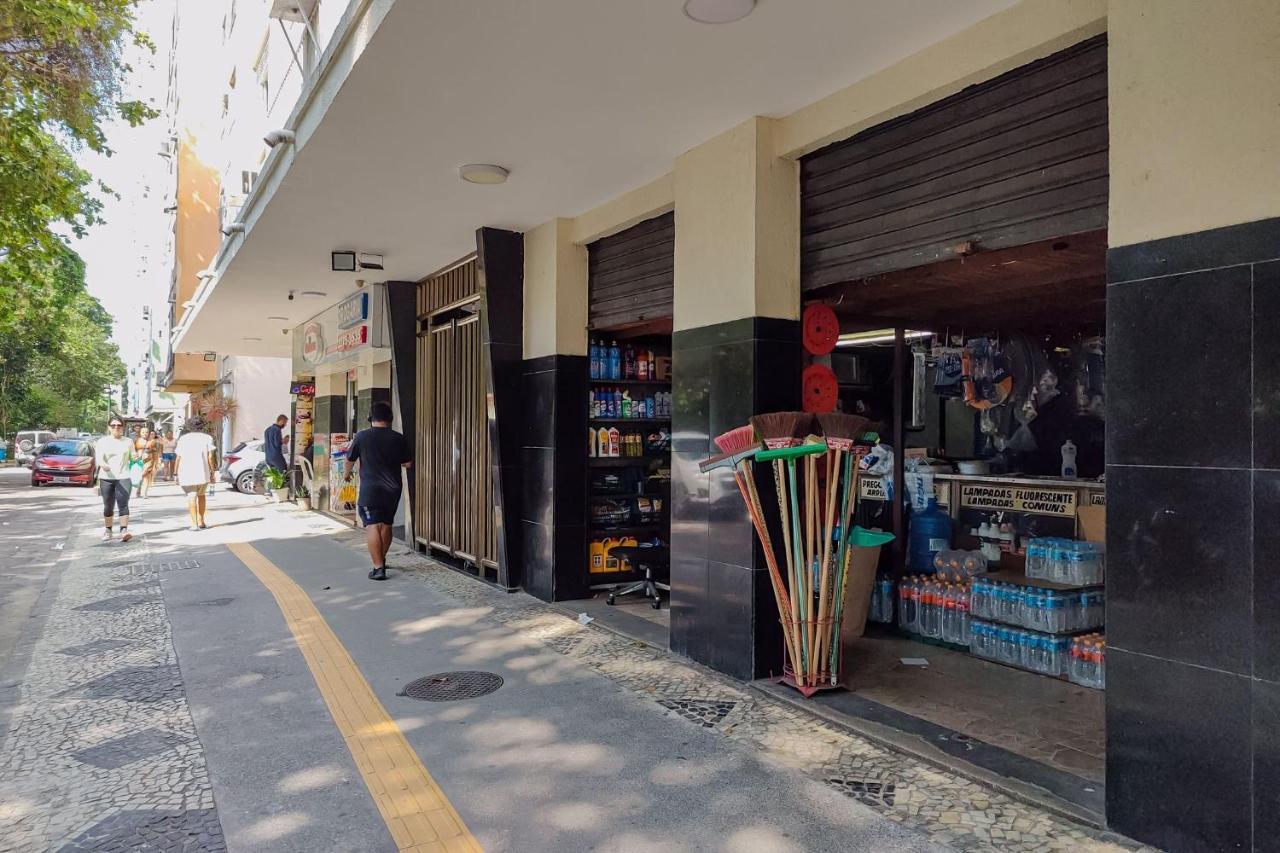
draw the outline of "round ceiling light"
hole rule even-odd
[[[462,180],[476,184],[491,185],[504,183],[509,175],[509,170],[501,166],[490,164],[468,164],[460,167],[459,174]]]
[[[720,24],[729,23],[742,19],[752,12],[756,4],[755,0],[686,0],[684,7],[684,12],[686,16],[695,21],[708,24]]]

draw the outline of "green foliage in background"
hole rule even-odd
[[[0,436],[8,437],[19,429],[70,427],[102,432],[108,405],[103,388],[123,381],[126,369],[111,338],[112,318],[85,289],[83,260],[65,245],[57,244],[48,260],[22,267],[23,283],[11,280],[17,268],[7,260],[0,260],[0,287],[25,289],[27,297],[0,314]]]
[[[104,384],[121,381],[126,371],[109,339],[112,320],[84,288],[84,265],[54,229],[80,236],[101,220],[101,197],[112,192],[75,163],[75,152],[86,149],[110,155],[102,125],[117,118],[135,126],[159,114],[144,102],[123,99],[122,82],[132,69],[121,58],[128,43],[154,48],[149,39],[134,29],[137,0],[0,0],[0,436],[26,427],[91,426],[105,415]]]

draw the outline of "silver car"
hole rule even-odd
[[[237,491],[248,494],[262,494],[261,474],[266,465],[265,454],[262,448],[262,439],[253,439],[246,442],[241,442],[223,456],[220,468],[220,480],[230,483]]]

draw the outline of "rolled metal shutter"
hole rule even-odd
[[[1108,170],[1106,37],[1101,35],[808,155],[802,161],[802,286],[806,290],[955,257],[957,247],[968,241],[995,250],[1107,226]]]
[[[588,245],[589,326],[593,329],[614,329],[673,316],[674,260],[674,213],[668,213],[640,223],[619,233],[598,240]]]

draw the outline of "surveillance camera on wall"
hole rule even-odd
[[[269,132],[264,137],[264,141],[269,147],[273,148],[283,143],[293,144],[297,136],[293,131],[285,129],[278,129]]]
[[[227,236],[235,234],[243,234],[245,230],[244,224],[239,222],[234,222],[226,225],[221,229],[223,234]]]

